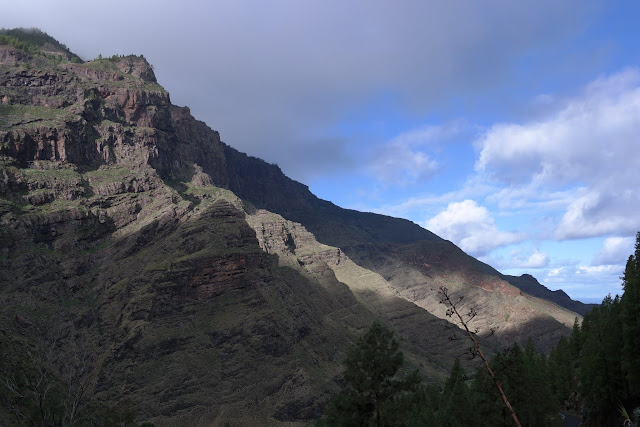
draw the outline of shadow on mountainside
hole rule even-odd
[[[321,280],[287,267],[279,267],[277,257],[262,252],[239,207],[225,199],[202,199],[198,206],[167,202],[116,231],[112,219],[106,216],[103,232],[92,236],[78,232],[92,227],[73,218],[56,218],[55,227],[39,227],[37,236],[25,238],[28,229],[19,229],[11,240],[4,238],[2,281],[3,324],[8,325],[6,333],[17,338],[37,322],[63,327],[63,331],[85,330],[91,363],[86,372],[93,386],[88,397],[112,406],[129,398],[140,420],[189,424],[205,420],[252,422],[247,416],[286,421],[316,420],[337,388],[342,358],[354,339],[379,317],[396,329],[408,360],[433,380],[446,377],[452,360],[464,352],[464,343],[447,341],[445,323],[401,298],[381,302],[374,296],[356,296],[329,271]],[[63,346],[75,339],[72,333],[60,333],[59,345]],[[9,278],[9,272],[20,279]]]
[[[490,277],[503,280],[531,295],[546,299],[581,315],[590,309],[592,305],[574,301],[561,291],[550,291],[529,275],[518,277],[503,275],[488,265],[468,255],[451,243],[407,220],[370,213],[365,213],[341,208],[329,202],[319,199],[310,192],[306,186],[286,177],[278,167],[249,156],[223,144],[229,187],[238,197],[248,200],[257,208],[277,213],[289,220],[302,224],[321,243],[341,248],[355,263],[389,278],[382,265],[397,262],[399,257],[406,265],[425,259],[420,270],[423,275],[439,274],[445,271],[464,270],[469,276],[469,286],[478,277]],[[432,270],[427,272],[425,266]]]

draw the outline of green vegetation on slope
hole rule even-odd
[[[65,109],[53,108],[29,105],[4,105],[0,104],[0,129],[5,128],[10,128],[16,126],[20,126],[21,128],[37,126],[50,126],[63,125],[68,121],[76,121],[81,118],[77,115]]]
[[[16,28],[12,29],[0,29],[0,44],[9,44],[18,49],[23,50],[28,53],[34,55],[42,53],[40,48],[48,44],[55,48],[65,55],[66,59],[75,62],[81,63],[82,61],[80,57],[70,51],[67,46],[57,41],[57,40],[41,30],[34,28],[27,29],[23,28]]]

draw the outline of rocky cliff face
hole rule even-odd
[[[137,420],[150,420],[159,425],[238,422],[244,425],[272,423],[303,423],[318,418],[337,386],[340,363],[349,344],[376,318],[388,323],[400,335],[407,358],[430,382],[443,378],[455,357],[465,354],[466,343],[448,340],[447,319],[434,290],[443,285],[465,298],[465,304],[480,306],[476,326],[481,329],[497,328],[498,333],[484,343],[489,351],[531,337],[544,350],[572,325],[574,313],[522,292],[447,242],[409,221],[346,210],[314,197],[304,185],[288,179],[277,167],[245,155],[224,144],[217,133],[192,117],[188,109],[172,106],[168,93],[157,84],[151,66],[141,57],[128,56],[73,63],[51,47],[34,54],[0,43],[0,306],[0,332],[7,366],[28,366],[34,356],[71,390],[83,383],[86,389],[80,408],[133,406]],[[5,407],[0,420],[11,411]]]

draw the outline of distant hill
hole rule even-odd
[[[579,301],[573,300],[561,289],[553,291],[540,284],[536,278],[528,274],[524,274],[520,276],[501,275],[502,278],[523,291],[529,294],[555,303],[579,314],[583,316],[592,308],[599,304],[583,303]]]
[[[10,44],[19,49],[26,50],[33,54],[52,52],[63,55],[67,60],[75,62],[83,62],[81,58],[69,50],[66,46],[44,32],[36,28],[24,29],[26,28],[17,28],[15,29],[0,29],[0,44]]]

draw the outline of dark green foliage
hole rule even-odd
[[[599,424],[619,421],[618,407],[621,403],[634,409],[640,402],[640,366],[637,362],[640,354],[640,232],[636,240],[635,254],[628,258],[623,278],[624,293],[622,297],[606,297],[600,305],[585,316],[581,329],[575,330],[572,340],[579,349],[579,353],[575,363],[579,366],[576,376],[581,385],[579,389],[583,398],[588,419],[592,424]]]
[[[69,50],[52,37],[38,29],[34,28],[24,29],[26,28],[15,28],[13,29],[4,29],[0,30],[0,34],[11,37],[27,44],[37,46],[42,46],[46,43],[49,43],[55,46],[60,46],[65,50]]]
[[[578,319],[579,318],[575,318],[571,336],[569,342],[569,351],[568,356],[574,360],[578,359],[580,352],[580,350],[584,343],[583,335],[581,332],[581,325]]]
[[[68,59],[74,62],[83,62],[80,58],[69,50],[67,46],[61,43],[46,33],[36,28],[15,28],[13,29],[0,29],[0,44],[10,44],[14,47],[25,51],[33,55],[40,53],[39,48],[43,46],[47,43],[62,51]]]
[[[620,303],[618,295],[613,300],[609,295],[603,301],[600,307],[594,308],[585,318],[582,329],[585,339],[582,348],[578,375],[581,385],[580,390],[582,395],[588,403],[587,409],[595,414],[606,414],[610,408],[615,409],[621,397],[625,395],[626,383],[622,370],[622,365],[620,355],[623,344],[621,330]]]
[[[97,58],[93,59],[96,60],[103,60],[111,62],[118,62],[124,59],[144,59],[144,55],[134,55],[136,54],[123,55],[115,54],[109,57],[103,57],[100,53]]]
[[[433,415],[427,403],[433,396],[433,389],[423,389],[417,370],[406,376],[398,375],[403,363],[403,355],[392,332],[376,321],[366,333],[360,337],[345,359],[344,364],[345,370],[343,376],[344,385],[337,397],[331,402],[320,425],[335,426],[361,426],[428,425]]]
[[[621,299],[622,335],[623,339],[622,358],[622,365],[631,393],[631,397],[637,401],[640,400],[640,363],[637,362],[640,358],[640,232],[637,236],[634,255],[629,257],[623,278],[623,283],[624,293]]]
[[[0,45],[8,44],[14,47],[14,48],[22,50],[30,54],[34,55],[39,52],[36,46],[23,42],[16,38],[9,36],[0,34]]]
[[[551,379],[548,361],[546,355],[537,353],[531,340],[529,340],[525,348],[524,355],[524,361],[525,371],[523,388],[528,391],[524,401],[525,405],[520,410],[516,409],[520,420],[525,425],[547,425],[552,418],[557,413],[560,406],[552,394]]]
[[[513,425],[513,421],[508,418],[507,410],[491,378],[488,374],[485,367],[481,366],[476,369],[475,376],[470,388],[471,404],[476,422],[474,425],[483,426],[488,426]],[[495,369],[495,358],[493,365]]]
[[[607,425],[622,424],[622,419],[618,409],[622,405],[628,408],[637,408],[640,404],[640,365],[638,361],[640,357],[640,233],[637,233],[635,253],[628,258],[623,278],[624,295],[604,298],[601,305],[592,309],[584,318],[581,328],[576,321],[570,341],[562,339],[552,351],[549,362],[549,369],[552,374],[551,387],[557,401],[565,401],[577,392],[582,405],[586,425]]]
[[[576,384],[574,379],[575,375],[573,364],[574,358],[572,352],[572,348],[568,339],[562,336],[556,347],[552,349],[548,362],[548,370],[550,381],[551,393],[553,394],[555,402],[560,405],[570,397],[572,391],[575,390]]]
[[[520,422],[523,426],[541,426],[554,425],[559,406],[551,392],[551,386],[546,356],[535,351],[532,343],[528,342],[524,351],[516,344],[506,352],[497,354],[491,362],[491,366],[494,371],[517,415]],[[487,373],[484,367],[478,367],[474,380],[470,388],[470,405],[473,409],[471,418],[466,425],[492,426],[512,426],[514,423],[510,413],[504,404],[493,382]]]
[[[440,402],[438,413],[438,426],[449,426],[470,425],[475,415],[470,409],[471,398],[469,389],[466,383],[467,378],[460,364],[459,359],[456,359],[452,368],[451,374],[445,383]]]
[[[529,389],[530,385],[529,382],[532,375],[531,371],[532,367],[525,365],[524,355],[520,346],[516,343],[509,351],[501,361],[502,365],[501,369],[497,369],[497,375],[505,393],[509,398],[509,400],[521,423],[527,425],[522,416],[525,411],[528,412],[532,402],[529,400],[532,396]]]

